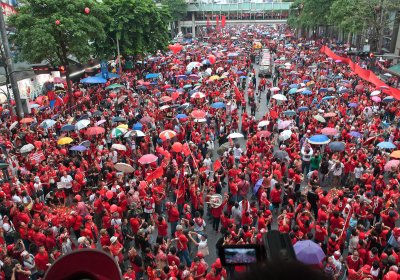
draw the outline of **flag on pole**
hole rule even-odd
[[[221,18],[221,27],[224,28],[226,23],[226,17],[224,14]]]
[[[182,148],[182,150],[185,156],[189,156],[191,153],[190,148],[188,144],[189,143],[185,143]]]
[[[156,170],[149,174],[146,180],[149,182],[153,180],[153,179],[157,179],[163,176],[164,172],[163,167],[161,166],[156,169]]]
[[[216,19],[216,30],[220,29],[219,28],[219,17],[217,14]]]
[[[217,159],[214,163],[214,172],[217,172],[222,166],[221,162]]]
[[[30,155],[30,159],[32,163],[33,164],[37,164],[46,159],[46,158],[43,153],[43,152],[39,151],[41,152],[32,153],[34,154]]]

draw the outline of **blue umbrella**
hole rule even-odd
[[[185,75],[177,75],[176,78],[178,79],[182,79],[186,80],[188,77]]]
[[[394,143],[389,142],[381,142],[377,144],[378,147],[384,149],[393,149],[397,147],[393,144]]]
[[[227,60],[228,63],[232,63],[234,61],[230,59]]]
[[[193,87],[191,86],[193,85],[188,84],[186,85],[182,88],[187,89]]]
[[[150,73],[146,75],[145,78],[147,79],[151,79],[158,78],[160,74],[158,73]]]
[[[326,88],[321,88],[320,87],[319,92],[326,92],[329,90]]]
[[[246,76],[240,76],[240,79],[246,79],[248,77]]]
[[[244,72],[239,70],[239,71],[236,72],[236,74],[240,75],[244,73]]]
[[[292,84],[288,86],[292,89],[295,88],[296,88],[297,90],[298,86],[297,84]]]
[[[330,100],[336,98],[333,96],[326,96],[322,98],[322,101]]]
[[[253,189],[253,194],[256,195],[256,194],[260,188],[263,182],[264,178],[262,178],[258,180],[255,185]]]
[[[81,145],[77,145],[72,147],[68,150],[82,152],[87,150],[87,147]]]
[[[75,125],[71,125],[67,124],[69,125],[64,125],[61,129],[62,132],[67,132],[76,130],[75,129]]]
[[[354,108],[358,106],[358,103],[350,103],[349,102],[348,107]]]
[[[184,92],[186,91],[182,88],[180,88],[175,91],[179,92]]]
[[[177,117],[175,118],[181,119],[189,117],[185,114],[179,114],[175,116]]]
[[[306,89],[302,91],[301,94],[306,95],[312,95],[312,91],[308,89]]]
[[[311,144],[318,145],[322,145],[327,144],[331,141],[330,140],[326,135],[318,134],[319,135],[314,135],[309,138],[308,141]]]
[[[78,118],[78,120],[89,119],[89,115],[88,114],[84,114]]]
[[[345,88],[343,88],[339,90],[339,94],[340,92],[341,94],[347,92],[349,92],[349,89]]]
[[[393,102],[394,100],[395,99],[391,96],[389,96],[385,97],[382,101],[383,102]]]
[[[169,88],[165,90],[168,92],[173,92],[177,89],[173,88]]]
[[[321,247],[316,243],[310,240],[305,240],[303,241],[298,241],[293,247],[297,260],[305,264],[311,265],[315,264],[319,264],[324,260],[326,256]]]
[[[283,82],[282,85],[283,86],[287,86],[289,84],[287,82]]]
[[[103,84],[107,82],[107,80],[103,78],[99,77],[90,77],[80,80],[81,83],[90,84]]]
[[[109,72],[108,73],[108,77],[109,79],[114,78],[120,78],[120,75],[115,73]],[[94,76],[96,77],[101,77],[102,79],[102,76],[103,78],[102,73],[99,73]]]
[[[134,123],[133,130],[142,130],[143,126],[141,123],[136,123],[135,125]]]
[[[204,59],[202,62],[203,65],[210,65],[211,64],[209,60],[208,59]]]
[[[295,94],[297,92],[297,88],[292,88],[287,92],[290,94]]]
[[[296,114],[296,112],[292,110],[286,110],[288,111],[284,111],[283,114],[287,116],[295,116]]]
[[[227,106],[222,102],[216,102],[212,104],[211,103],[211,107],[217,109],[224,108]]]
[[[112,120],[112,122],[123,122],[127,121],[123,118],[118,116],[117,117],[113,117]]]
[[[309,110],[309,107],[305,106],[302,106],[298,108],[297,111],[300,112],[305,112]]]
[[[139,90],[147,90],[147,87],[142,85],[137,87]]]
[[[328,145],[331,150],[331,151],[336,152],[340,152],[345,150],[345,144],[342,142],[337,141],[329,143],[329,145]]]
[[[361,138],[362,136],[363,135],[359,132],[355,131],[351,131],[349,134],[353,137],[357,138]]]

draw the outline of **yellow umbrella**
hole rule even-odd
[[[395,150],[397,151],[393,151],[390,155],[390,157],[397,158],[399,158],[400,160],[400,150]]]
[[[72,143],[74,140],[72,138],[68,137],[62,137],[64,138],[60,138],[57,142],[58,145],[64,145]]]
[[[129,129],[128,124],[121,124],[116,127],[119,128],[120,128],[128,130]]]
[[[221,78],[217,75],[213,75],[215,76],[212,76],[208,79],[213,81],[215,80],[219,80],[217,79]]]

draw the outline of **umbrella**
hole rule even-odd
[[[55,121],[51,119],[47,119],[43,121],[40,125],[41,127],[46,128],[50,128],[56,124],[56,121]]]
[[[196,119],[204,119],[206,116],[206,112],[205,112],[201,110],[194,110],[191,112],[191,116]]]
[[[140,130],[134,130],[132,131],[128,131],[124,136],[124,138],[127,138],[131,136],[142,137],[146,136],[145,135],[145,133]]]
[[[354,103],[350,103],[349,102],[348,107],[353,108],[357,107],[358,105],[358,103],[356,103],[352,102]]]
[[[133,125],[133,129],[136,130],[142,130],[143,126],[141,123],[137,123]]]
[[[288,158],[288,153],[285,151],[282,150],[278,150],[273,153],[273,158],[278,159],[283,161],[284,160]]]
[[[271,92],[280,91],[280,88],[278,87],[272,87],[270,90]]]
[[[89,148],[91,144],[90,141],[86,140],[84,141],[79,144],[81,146],[85,146],[83,147]]]
[[[329,136],[333,136],[337,134],[338,133],[336,129],[334,128],[328,127],[326,127],[322,129],[321,132],[323,134]]]
[[[18,121],[16,121],[12,123],[9,128],[11,130],[15,128],[18,124]]]
[[[143,117],[140,121],[142,123],[150,123],[154,122],[154,119],[148,116]]]
[[[151,79],[158,78],[160,74],[158,73],[150,73],[146,75],[145,78],[147,79]]]
[[[141,164],[149,164],[157,161],[158,159],[158,157],[152,154],[147,154],[145,155],[144,155],[137,161]]]
[[[357,138],[361,138],[362,136],[363,135],[359,132],[355,131],[351,131],[349,134],[353,137]]]
[[[105,133],[105,129],[104,128],[97,126],[93,126],[95,127],[90,127],[87,129],[85,134],[89,136],[97,135]]]
[[[110,134],[111,138],[115,138],[119,137],[123,135],[127,132],[127,130],[122,128],[114,128],[112,129]]]
[[[205,94],[201,92],[196,92],[192,94],[191,97],[192,98],[201,99],[199,98],[204,98],[205,96]]]
[[[378,96],[372,96],[371,100],[377,103],[381,102],[381,98]]]
[[[292,89],[295,88],[296,88],[297,90],[298,86],[297,84],[292,84],[288,86]]]
[[[159,135],[159,136],[163,141],[172,139],[173,138],[176,136],[176,132],[172,130],[164,130],[166,131],[162,131]]]
[[[108,79],[119,78],[120,78],[120,75],[115,73],[109,72],[108,73]],[[96,77],[103,77],[103,73],[99,73],[94,76]]]
[[[295,116],[296,114],[296,112],[292,110],[286,110],[288,111],[284,111],[283,114],[287,116]]]
[[[253,193],[255,196],[262,185],[264,178],[262,178],[258,180],[255,185],[253,189]]]
[[[117,117],[113,117],[112,120],[112,122],[125,122],[127,121],[123,118],[118,116]]]
[[[308,264],[319,264],[326,258],[325,254],[320,246],[316,243],[310,240],[306,240],[302,241],[298,241],[293,247],[294,250],[296,255],[297,260],[303,263]]]
[[[282,131],[279,135],[279,140],[281,141],[285,141],[291,138],[292,132],[291,130],[286,130]]]
[[[326,123],[326,120],[320,115],[316,115],[314,116],[313,117],[313,118],[322,123]]]
[[[178,153],[182,151],[183,145],[179,142],[175,142],[171,147],[171,148],[173,151]]]
[[[98,126],[106,122],[106,120],[104,119],[102,119],[98,121],[95,123],[95,126]]]
[[[397,151],[393,151],[390,155],[390,157],[396,158],[400,158],[400,150],[395,150]]]
[[[97,117],[102,115],[102,112],[98,111],[95,111],[92,115],[92,116]]]
[[[107,83],[107,80],[103,78],[99,77],[90,77],[80,80],[81,83],[90,84],[103,84]]]
[[[117,100],[118,104],[122,103],[128,96],[126,95],[122,95],[124,96],[120,96]]]
[[[174,100],[169,96],[163,96],[159,99],[163,102],[168,102]]]
[[[265,120],[264,121],[260,121],[258,125],[256,126],[259,128],[263,127],[268,126],[270,122]]]
[[[228,135],[227,138],[233,139],[240,138],[244,138],[244,135],[240,133],[232,133]]]
[[[371,92],[370,96],[376,96],[381,94],[381,91],[377,90],[376,90],[372,92]]]
[[[108,86],[104,89],[108,90],[112,90],[115,89],[122,88],[125,86],[123,85],[117,84],[113,84]]]
[[[264,130],[260,131],[258,131],[256,135],[260,138],[268,138],[271,134],[271,132]]]
[[[212,104],[211,103],[211,107],[217,109],[224,108],[227,106],[222,102],[216,102]]]
[[[308,89],[306,89],[301,92],[301,93],[305,95],[312,95],[312,91]]]
[[[381,142],[377,144],[378,147],[384,149],[393,149],[397,147],[393,144],[394,143],[389,142]]]
[[[345,143],[343,142],[336,141],[334,142],[329,143],[329,145],[328,145],[331,151],[336,152],[341,152],[345,150]]]
[[[66,124],[68,125],[63,125],[65,126],[61,127],[61,131],[63,132],[67,132],[74,131],[75,129],[75,125]]]
[[[185,114],[180,114],[176,115],[177,120],[178,119],[182,119],[187,118],[189,117]]]
[[[74,140],[72,138],[68,137],[62,137],[64,138],[60,138],[57,142],[58,145],[64,145],[72,143]]]
[[[238,78],[242,79],[246,79],[248,77],[246,76],[241,76]]]
[[[392,160],[388,161],[385,165],[384,168],[385,171],[392,171],[392,169],[397,169],[397,168],[399,165],[400,164],[400,160]]]
[[[295,94],[297,92],[297,88],[292,88],[287,92],[290,94]]]
[[[24,145],[22,148],[21,146],[20,152],[23,153],[28,153],[35,149],[35,146],[31,144],[28,144]]]
[[[75,125],[76,129],[79,130],[80,130],[87,127],[90,123],[90,120],[86,119],[85,119],[78,121]]]
[[[325,113],[324,116],[324,117],[328,118],[329,117],[335,117],[337,114],[333,112],[327,112],[329,113]]]
[[[284,121],[279,121],[278,124],[278,129],[284,129],[288,127],[288,126],[292,124],[292,121],[291,120],[288,120]]]
[[[29,123],[35,122],[34,121],[34,119],[32,118],[24,118],[20,120],[20,123],[24,124]]]
[[[130,129],[129,128],[127,124],[121,124],[117,126],[117,128],[121,128],[126,130]]]
[[[395,99],[391,96],[388,96],[386,97],[381,101],[386,102],[393,102],[394,100]]]
[[[325,101],[330,100],[336,98],[333,96],[326,96],[324,97],[320,100]]]
[[[326,135],[320,134],[318,135],[314,135],[309,138],[308,141],[310,144],[319,145],[323,145],[327,144],[331,141]]]
[[[77,146],[73,146],[68,150],[82,152],[87,150],[88,148],[82,145],[75,145]]]
[[[122,151],[126,151],[127,149],[125,145],[119,144],[114,144],[110,147],[116,150]]]
[[[271,96],[273,97],[272,98],[279,101],[287,101],[287,98],[282,94],[275,94]]]
[[[297,111],[300,112],[305,112],[309,110],[309,107],[305,106],[302,106],[298,108]]]
[[[125,163],[116,163],[114,166],[114,168],[118,171],[126,173],[132,173],[136,170],[130,165]]]

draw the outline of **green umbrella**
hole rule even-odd
[[[110,90],[125,87],[123,85],[117,84],[113,84],[111,85],[106,87],[106,90]]]

